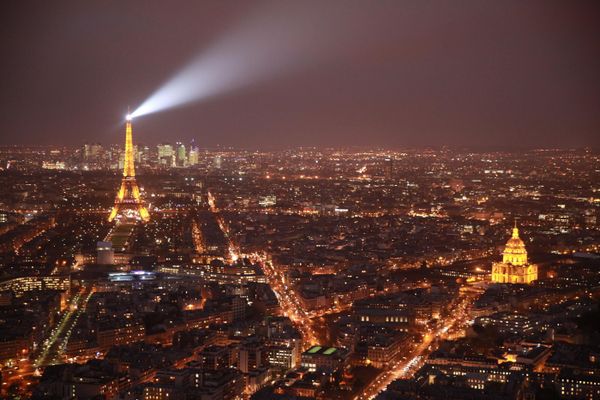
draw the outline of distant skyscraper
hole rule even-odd
[[[144,222],[149,220],[149,214],[140,197],[139,188],[136,181],[134,163],[134,150],[132,136],[132,125],[129,116],[126,125],[126,138],[124,158],[123,175],[121,185],[116,197],[115,202],[108,219],[110,221],[114,220],[119,213],[124,213],[128,218],[132,212],[135,212]]]
[[[86,161],[90,160],[94,160],[101,156],[103,149],[101,145],[97,143],[95,144],[87,144],[87,142],[84,146],[83,154],[84,158]]]
[[[199,160],[199,151],[198,147],[192,146],[190,149],[188,159],[188,163],[190,166],[194,166],[198,164]]]
[[[503,253],[503,258],[502,262],[494,263],[492,267],[492,282],[497,283],[515,283],[528,284],[538,279],[538,266],[534,264],[528,264],[527,253],[524,243],[520,238],[518,229],[515,225],[512,232],[512,237],[508,240]]]
[[[221,156],[216,156],[215,158],[214,156],[213,163],[215,168],[220,169],[222,165],[222,160]]]
[[[159,144],[157,147],[158,159],[158,163],[169,167],[173,166],[174,162],[174,157],[175,155],[173,147],[171,144],[163,143],[165,144]]]
[[[385,165],[384,176],[386,180],[391,180],[393,176],[393,160],[391,157],[385,159]]]
[[[148,146],[144,145],[145,146],[141,146],[140,145],[138,154],[139,156],[139,162],[146,164],[149,162],[150,158],[150,149]]]
[[[176,158],[176,165],[180,167],[183,167],[187,165],[187,161],[186,148],[184,144],[180,142],[177,142],[176,147],[177,151]]]

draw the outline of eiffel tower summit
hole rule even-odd
[[[123,216],[128,219],[140,219],[146,222],[150,219],[149,213],[140,197],[140,191],[135,177],[134,158],[133,148],[131,115],[127,113],[126,120],[126,129],[125,154],[123,176],[120,188],[117,194],[114,205],[108,218],[109,221],[112,221],[119,216]]]

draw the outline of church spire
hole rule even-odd
[[[514,222],[514,226],[512,230],[512,238],[517,239],[519,239],[519,230],[517,226],[517,220],[515,217]]]

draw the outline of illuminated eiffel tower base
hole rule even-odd
[[[149,221],[150,217],[148,211],[140,197],[140,191],[135,176],[134,159],[132,137],[132,128],[131,119],[128,115],[126,125],[126,132],[125,155],[123,175],[121,185],[116,197],[114,205],[108,218],[111,221],[122,216],[128,219],[140,219],[145,222]]]

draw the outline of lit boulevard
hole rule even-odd
[[[85,310],[85,306],[93,293],[89,290],[83,289],[74,295],[65,312],[56,327],[51,331],[50,335],[43,343],[38,357],[34,363],[34,367],[42,367],[60,362],[73,328],[77,321],[81,312]]]
[[[408,353],[404,353],[398,357],[399,359],[384,370],[354,399],[359,400],[368,400],[372,399],[392,382],[397,379],[405,379],[411,377],[423,364],[428,354],[435,350],[440,342],[452,334],[460,336],[467,327],[471,318],[469,314],[469,310],[472,303],[476,298],[473,294],[466,294],[460,301],[454,309],[452,313],[442,320],[439,321],[433,329],[424,334],[422,341],[414,346]]]
[[[299,299],[296,297],[295,292],[284,283],[284,277],[282,272],[278,270],[270,261],[266,261],[264,257],[259,257],[259,263],[262,265],[271,287],[277,295],[283,314],[289,317],[292,321],[298,325],[303,335],[305,347],[318,343],[317,337],[313,327],[311,317],[301,308]]]
[[[216,198],[208,191],[208,203],[211,211],[215,214],[220,227],[228,240],[230,258],[234,261],[241,257],[247,257],[261,266],[268,280],[270,286],[276,295],[283,314],[291,319],[298,327],[302,333],[304,341],[304,348],[317,343],[317,337],[314,331],[311,318],[315,315],[309,316],[306,311],[301,308],[300,301],[292,288],[286,285],[283,271],[278,270],[265,254],[254,253],[249,255],[242,255],[230,237],[229,230],[222,217],[218,213],[219,211],[216,205]]]

